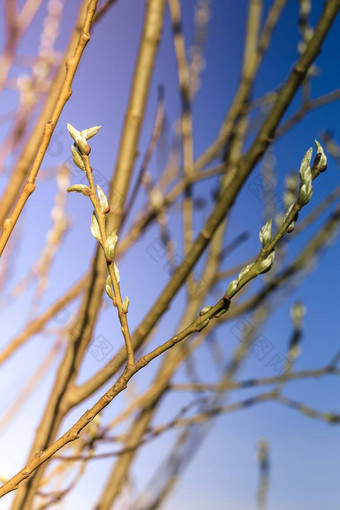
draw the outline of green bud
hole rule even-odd
[[[108,206],[108,200],[104,192],[100,186],[98,185],[96,185],[98,197],[100,204],[101,211],[104,212],[105,208],[106,210]]]
[[[117,266],[116,265],[115,263],[114,266],[114,271],[117,282],[118,284],[120,281],[120,274]]]
[[[309,202],[313,192],[312,183],[311,178],[310,181],[306,181],[300,188],[298,199],[299,204],[302,206],[306,205]]]
[[[300,328],[302,326],[302,322],[304,317],[306,313],[306,308],[304,304],[299,301],[294,303],[292,307],[291,306],[290,314],[292,321],[295,326]]]
[[[116,233],[117,231],[115,228],[111,235],[107,238],[105,245],[105,257],[108,259],[113,260],[114,256],[115,249],[118,239],[118,237]]]
[[[77,130],[71,124],[67,123],[67,128],[77,147],[82,154],[89,154],[90,152],[90,147],[82,133]]]
[[[106,284],[106,287],[105,287],[107,295],[113,300],[114,299],[115,299],[114,291],[113,290],[111,286]]]
[[[327,162],[327,158],[324,152],[323,148],[320,143],[316,140],[315,139],[316,151],[317,149],[317,154],[321,154],[321,155],[317,168],[321,171],[322,171],[326,170]]]
[[[109,297],[113,300],[115,297],[114,292],[112,288],[112,282],[110,274],[107,276],[106,283],[106,292]]]
[[[205,320],[199,325],[195,328],[195,331],[198,332],[202,331],[205,327],[207,327],[210,321],[208,318]]]
[[[90,188],[88,186],[80,184],[70,186],[67,190],[67,192],[76,192],[81,193],[86,196],[89,196],[91,192]]]
[[[130,302],[128,297],[127,296],[124,300],[124,302],[122,304],[122,309],[125,314],[128,313],[129,302]]]
[[[208,305],[206,306],[201,310],[199,315],[201,316],[208,312],[212,307],[211,305]]]
[[[307,177],[311,174],[311,170],[310,165],[313,149],[311,147],[306,153],[302,160],[299,171],[302,184],[304,183]]]
[[[72,124],[67,123],[67,128],[70,134],[74,141],[76,141],[77,136],[81,135],[80,134],[80,132],[71,125]]]
[[[244,267],[239,274],[237,278],[237,282],[239,282],[249,271],[253,266],[255,264],[253,263]]]
[[[278,224],[281,226],[280,223],[280,221],[282,225],[287,219],[292,211],[293,208],[295,204],[291,204],[287,211],[284,214],[279,220]]]
[[[94,237],[99,241],[101,241],[100,229],[99,226],[98,221],[96,217],[94,210],[92,214],[91,227],[91,232]]]
[[[222,309],[221,311],[214,315],[215,318],[218,318],[227,312],[227,309],[223,308],[225,309]]]
[[[81,170],[85,172],[85,166],[81,156],[77,149],[73,146],[71,146],[73,161]]]
[[[292,221],[288,227],[287,229],[287,233],[289,233],[293,232],[293,231],[295,227],[296,221]]]
[[[258,268],[260,274],[264,273],[268,271],[269,271],[272,266],[275,257],[275,253],[273,250],[267,257],[267,258],[260,262]]]
[[[238,285],[238,279],[235,279],[229,284],[226,291],[226,295],[230,298],[236,293]]]
[[[272,239],[272,219],[271,219],[266,222],[266,223],[261,229],[259,235],[260,241],[264,249],[265,248],[266,248],[270,243]]]
[[[76,138],[75,142],[77,146],[77,147],[81,153],[81,154],[88,155],[90,152],[90,147],[85,138],[84,138],[80,133]]]
[[[98,132],[100,130],[101,126],[96,126],[89,128],[82,131],[79,133],[87,140],[95,136]]]

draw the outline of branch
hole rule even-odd
[[[273,385],[277,384],[282,376],[276,376],[254,379],[248,379],[240,382],[234,381],[229,381],[225,383],[210,384],[206,383],[175,383],[171,384],[170,389],[176,391],[203,392],[209,391],[216,392],[235,390],[237,390],[265,385]],[[332,364],[318,369],[312,369],[289,373],[290,374],[285,375],[285,382],[295,381],[297,380],[309,378],[319,378],[328,375],[333,375],[340,376],[340,369],[335,368]]]

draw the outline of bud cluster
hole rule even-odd
[[[105,229],[105,216],[110,210],[107,197],[102,189],[98,184],[94,188],[93,178],[87,175],[89,181],[90,187],[82,184],[76,184],[69,187],[67,192],[79,192],[86,196],[90,197],[95,209],[92,214],[91,225],[91,233],[102,246],[108,264],[111,265],[113,261],[115,253],[115,249],[118,241],[117,231],[115,228],[107,238],[103,229]],[[80,132],[68,123],[67,128],[75,144],[71,148],[74,163],[83,171],[87,173],[87,157],[91,150],[87,140],[91,138],[97,134],[101,126],[95,126]],[[116,306],[116,298],[113,288],[113,284],[110,274],[106,280],[105,290],[107,294]],[[119,285],[120,277],[118,267],[113,262],[113,268],[116,281]],[[129,305],[129,299],[127,296],[122,304],[122,310],[126,315]]]

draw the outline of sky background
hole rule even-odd
[[[264,436],[269,442],[271,471],[268,508],[274,510],[334,510],[340,507],[340,429],[305,417],[276,403],[267,403],[218,418],[165,506],[165,510],[182,509],[255,510],[258,479],[256,452],[258,440]],[[119,0],[94,28],[73,84],[73,95],[65,106],[43,164],[46,171],[64,161],[70,161],[71,140],[65,126],[68,121],[80,130],[100,124],[102,129],[92,142],[91,162],[105,192],[113,169],[143,21],[144,2],[137,0]],[[247,6],[246,0],[231,2],[212,0],[205,55],[206,65],[201,77],[202,83],[193,107],[195,158],[214,140],[239,82]],[[303,299],[307,307],[303,343],[303,354],[296,364],[296,369],[319,367],[327,363],[339,347],[339,239],[323,255],[318,266],[274,313],[263,332],[277,353],[285,353],[291,330],[289,308],[296,299]],[[24,276],[45,245],[45,236],[51,225],[50,212],[56,190],[55,178],[40,180],[17,226],[22,238],[20,253],[15,256],[15,268],[2,305],[0,346],[5,345],[24,325],[28,318],[34,286],[23,297],[8,299],[10,288]],[[168,279],[165,257],[154,260],[153,251],[160,235],[153,226],[119,264],[122,294],[130,297],[129,321],[131,331],[138,324]],[[52,268],[51,283],[40,306],[42,311],[86,271],[95,246],[90,230],[91,209],[89,201],[76,193],[67,197],[72,226]],[[308,115],[306,119],[275,144],[275,157],[277,161],[277,197],[282,192],[284,177],[299,165],[304,154],[323,129],[330,129],[340,143],[339,103],[334,103]],[[259,97],[283,83],[297,57],[297,45],[300,39],[297,23],[298,1],[288,0],[270,49],[261,68],[253,96]],[[37,391],[0,438],[0,468],[12,474],[22,467],[55,376],[55,364]],[[154,74],[136,167],[140,164],[152,130],[157,101],[157,86],[165,84],[165,102],[168,130],[171,135],[180,110],[172,36],[168,10]],[[238,198],[232,213],[228,243],[246,230],[250,238],[225,260],[226,269],[259,251],[258,231],[267,219],[263,217],[263,204],[253,190],[260,177],[260,167],[256,167]],[[1,408],[6,409],[26,383],[31,373],[48,351],[54,339],[47,331],[26,345],[2,369],[0,375]],[[321,410],[339,411],[339,384],[336,378],[326,377],[321,380],[305,380],[287,387],[285,394]],[[321,71],[312,83],[312,96],[316,97],[339,87],[340,18],[334,24],[316,64]],[[60,509],[92,508],[105,482],[110,462],[97,460],[89,464],[86,475]],[[160,451],[168,451],[178,432],[171,431],[140,450],[133,470],[136,494],[146,486],[161,460]],[[134,394],[147,388],[161,360],[157,360],[131,383],[130,395],[121,395],[104,411],[105,420],[113,418]],[[185,305],[185,293],[180,292],[170,310],[162,320],[151,346],[155,346],[174,333],[174,316],[179,317]],[[21,44],[19,54],[35,56],[48,2],[44,2]],[[328,169],[315,183],[312,202],[317,203],[339,184],[339,170],[330,157]],[[121,348],[113,340],[121,337],[107,301],[94,335],[109,337],[114,349]],[[64,14],[56,47],[63,50],[80,4],[79,0],[64,3]],[[276,375],[269,363],[250,356],[237,378]],[[238,345],[237,324],[228,323],[218,330],[217,337],[226,354]],[[193,42],[195,0],[183,0],[183,26],[187,47]],[[164,401],[155,423],[162,423],[180,409],[186,400],[182,394],[174,394]],[[211,193],[218,181],[195,185],[195,196],[207,198],[206,208],[197,213],[196,234],[212,203]],[[195,356],[203,380],[214,381],[215,370],[208,350],[204,345]],[[79,380],[86,380],[108,360],[98,361],[88,352]],[[9,89],[0,99],[0,115],[15,110],[17,98],[15,91]],[[290,245],[292,258],[325,219],[326,215]],[[63,425],[64,431],[102,394],[102,390],[68,416]],[[174,206],[170,219],[170,227],[181,254],[179,217]],[[152,160],[150,170],[154,176],[159,175],[166,158],[159,152]],[[74,302],[51,326],[67,325],[76,307]],[[313,25],[321,13],[323,2],[314,0],[311,21]],[[18,62],[12,71],[12,79],[30,71]],[[4,187],[14,158],[7,162],[6,171],[0,177],[0,192]],[[251,390],[230,396],[229,403],[251,395]],[[216,302],[229,282],[225,282],[207,304]],[[73,165],[71,184],[79,183],[80,173]],[[6,136],[9,126],[2,122],[0,129],[1,140]],[[0,510],[9,508],[9,497],[0,501]],[[185,381],[185,372],[181,369],[174,380]],[[141,192],[136,210],[146,202]],[[264,16],[272,3],[264,0]],[[0,15],[0,33],[3,33],[3,11]],[[299,92],[289,112],[299,104]],[[308,212],[308,205],[301,214],[302,219]]]

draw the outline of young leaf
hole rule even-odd
[[[118,284],[120,281],[120,274],[117,266],[116,265],[115,263],[114,266],[114,270],[117,282]]]
[[[100,186],[98,185],[96,185],[98,197],[100,204],[101,211],[104,212],[104,211],[108,206],[108,200],[104,192]]]
[[[274,261],[275,255],[275,251],[272,251],[268,256],[267,258],[262,261],[259,265],[258,269],[260,274],[264,273],[270,270]]]
[[[88,186],[81,184],[71,185],[67,190],[67,192],[76,192],[81,193],[86,196],[89,196],[91,192],[90,188]]]
[[[129,301],[130,303],[128,296],[125,297],[127,298],[125,298],[123,303],[122,304],[122,309],[125,314],[128,313]]]
[[[99,241],[101,241],[101,237],[100,232],[98,221],[96,217],[94,210],[92,214],[91,227],[91,232],[94,237]]]
[[[311,147],[306,153],[303,158],[300,166],[300,170],[299,171],[302,184],[303,184],[308,177],[311,172],[310,164],[313,150]]]
[[[105,257],[112,260],[114,257],[115,248],[118,240],[118,237],[116,233],[117,231],[115,228],[112,233],[107,239],[105,245]]]
[[[239,274],[237,278],[238,283],[246,274],[247,274],[254,264],[255,263],[251,263],[243,268]]]
[[[259,235],[260,241],[264,249],[268,246],[271,241],[272,237],[272,221],[270,218],[261,229]]]
[[[323,171],[326,169],[327,163],[327,158],[324,152],[323,148],[320,143],[316,140],[315,141],[316,148],[317,150],[317,154],[321,154],[321,156],[318,165],[318,169],[323,169],[319,171]]]
[[[97,134],[101,127],[102,126],[96,126],[89,128],[82,131],[81,132],[80,134],[87,140],[91,138]]]
[[[113,300],[115,297],[114,292],[111,286],[106,284],[106,292],[109,297]]]
[[[85,172],[85,166],[81,156],[77,149],[73,146],[71,146],[73,161],[81,170]]]
[[[90,147],[85,138],[79,133],[79,134],[76,138],[75,142],[81,154],[88,155],[90,152]]]
[[[226,291],[226,295],[230,298],[235,294],[238,286],[238,279],[235,279],[229,284]]]
[[[74,141],[76,141],[77,136],[81,135],[80,134],[80,132],[76,129],[69,123],[67,123],[67,128],[70,134]]]

